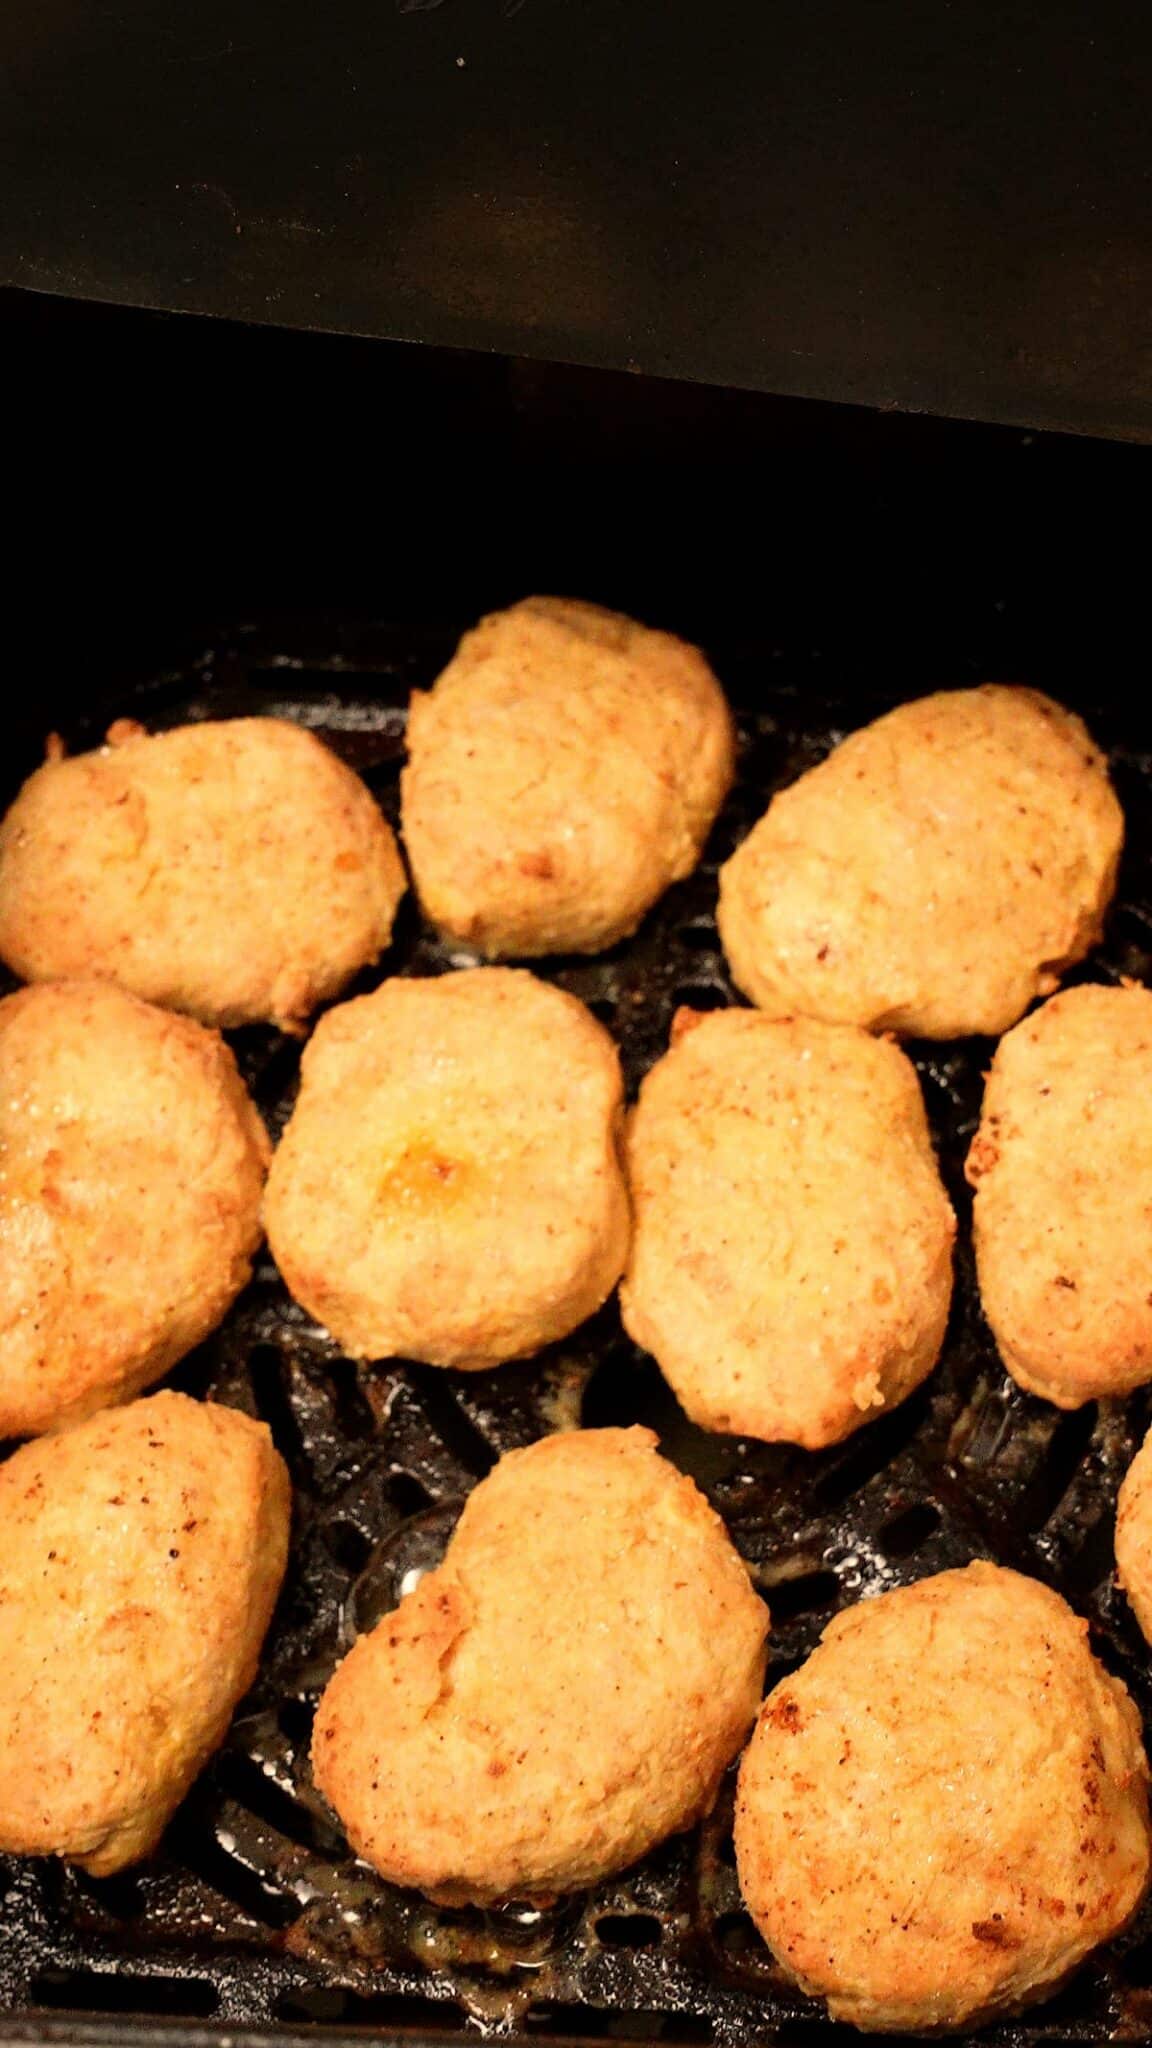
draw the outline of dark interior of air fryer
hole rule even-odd
[[[15,481],[24,537],[12,586],[3,778],[5,802],[53,727],[81,748],[124,713],[154,725],[263,710],[308,722],[361,773],[395,822],[408,689],[431,682],[470,619],[535,588],[591,597],[702,642],[740,719],[739,777],[696,875],[670,892],[632,940],[599,959],[547,961],[541,971],[588,1002],[618,1039],[631,1091],[665,1045],[673,1010],[733,1002],[713,920],[716,869],[777,789],[880,708],[933,687],[991,678],[1033,682],[1080,708],[1110,751],[1130,834],[1117,903],[1083,978],[1152,977],[1152,721],[1139,677],[1142,591],[1119,550],[1134,452],[1126,447],[392,346],[24,301],[13,316],[19,383],[38,428],[36,454]],[[442,2037],[479,2028],[512,2036],[748,2044],[842,2034],[784,1982],[741,1908],[730,1844],[731,1786],[709,1821],[615,1881],[550,1909],[446,1910],[390,1888],[354,1859],[310,1784],[306,1752],[316,1697],[351,1635],[394,1604],[409,1575],[439,1558],[464,1498],[502,1452],[554,1429],[645,1421],[721,1512],[773,1614],[768,1685],[796,1666],[845,1603],[975,1557],[992,1557],[1054,1584],[1091,1623],[1096,1650],[1152,1713],[1147,1652],[1112,1578],[1116,1485],[1150,1417],[1147,1395],[1063,1414],[1013,1388],[998,1362],[974,1293],[963,1169],[990,1047],[912,1045],[960,1228],[956,1301],[941,1366],[908,1403],[821,1455],[705,1434],[691,1426],[610,1305],[572,1338],[531,1362],[469,1377],[401,1363],[355,1366],[290,1302],[267,1255],[220,1333],[177,1370],[173,1383],[263,1416],[292,1471],[296,1501],[293,1558],[256,1687],[148,1866],[101,1882],[48,1862],[0,1862],[0,2032],[127,2041],[136,2027],[213,2041],[240,2031]],[[987,2036],[994,2043],[1139,2038],[1152,2020],[1152,1914],[1051,2003]],[[301,1049],[272,1030],[232,1035],[245,1074],[274,1131],[290,1110]],[[408,899],[382,973],[439,973],[452,964]]]

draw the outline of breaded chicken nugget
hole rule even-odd
[[[1137,1711],[1125,1688],[1091,1656],[1086,1627],[1054,1592],[1011,1571],[977,1562],[866,1602],[836,1616],[805,1666],[770,1693],[741,1767],[735,1833],[739,1877],[747,1908],[778,1960],[803,1990],[827,1999],[831,2015],[869,2031],[957,2030],[1018,2010],[1053,1991],[1096,1946],[1121,1932],[1136,1912],[1149,1878],[1148,1774]]]
[[[1145,1636],[1152,1643],[1152,1434],[1151,1430],[1131,1465],[1119,1490],[1115,1542],[1115,1553],[1119,1579]]]
[[[354,1358],[400,1357],[471,1370],[529,1354],[574,1328],[600,1306],[619,1277],[628,1247],[629,1213],[618,1149],[623,1097],[618,1057],[609,1035],[578,1000],[521,970],[480,967],[433,979],[397,979],[324,1017],[303,1057],[300,1098],[271,1168],[265,1210],[269,1241],[288,1288]]]
[[[264,1127],[240,1080],[232,1054],[215,1033],[100,982],[64,982],[28,989],[0,1002],[0,1437],[36,1433],[74,1422],[98,1409],[128,1399],[156,1380],[215,1328],[251,1274],[251,1258],[261,1239],[260,1204],[270,1148]]]
[[[442,1565],[351,1651],[322,1696],[312,1743],[316,1783],[336,1809],[356,1851],[388,1878],[445,1902],[554,1898],[623,1868],[705,1813],[755,1714],[762,1684],[768,1617],[720,1520],[691,1482],[658,1456],[652,1432],[636,1429],[563,1433],[506,1456],[469,1499]]]
[[[363,783],[316,736],[286,721],[259,717],[189,725],[152,736],[126,720],[111,728],[105,749],[66,760],[54,752],[26,784],[0,827],[0,955],[26,981],[95,976],[221,1027],[266,1020],[292,1030],[386,947],[405,880],[393,834]]]
[[[1123,819],[1104,761],[1079,718],[1033,690],[989,685],[909,702],[855,733],[780,795],[721,872],[718,923],[732,972],[742,991],[759,1005],[938,1039],[1005,1031],[1096,942],[1112,896],[1123,837]]]
[[[402,780],[403,830],[421,905],[436,926],[490,956],[600,951],[630,933],[669,884],[691,873],[732,777],[734,740],[731,716],[717,681],[697,648],[593,605],[535,597],[484,619],[465,639],[429,694],[413,693],[408,730],[409,762]]]
[[[1152,994],[1141,988],[1079,987],[1063,992],[1002,1039],[988,1077],[980,1126],[968,1156],[967,1177],[976,1190],[972,1217],[982,1304],[1008,1370],[1023,1387],[1067,1409],[1099,1396],[1124,1394],[1152,1379]]]
[[[20,1449],[0,1471],[0,1850],[29,1855],[57,1854],[102,1877],[150,1854],[174,1809],[225,1734],[234,1707],[250,1685],[285,1567],[290,1509],[289,1480],[266,1427],[236,1412],[166,1391]]]
[[[916,1072],[899,1048],[853,1027],[732,1009],[702,1017],[679,1012],[670,1051],[646,1077],[628,1134],[626,1154],[634,1212],[634,1240],[620,1298],[624,1321],[634,1340],[653,1353],[690,1417],[704,1427],[817,1448],[840,1440],[881,1410],[902,1401],[929,1373],[939,1353],[949,1309],[954,1218],[937,1170]]]

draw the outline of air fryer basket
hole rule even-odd
[[[0,2037],[132,2042],[141,2030],[208,2048],[253,2027],[291,2043],[324,2031],[450,2036],[471,2026],[515,2036],[754,2044],[822,2041],[833,2031],[820,2008],[789,1990],[741,1909],[730,1842],[731,1785],[705,1826],[662,1847],[637,1869],[551,1910],[447,1911],[390,1888],[352,1858],[310,1783],[306,1752],[316,1698],[351,1632],[394,1604],[404,1575],[439,1558],[463,1498],[502,1452],[553,1429],[645,1421],[719,1509],[773,1612],[768,1685],[796,1666],[843,1604],[974,1557],[990,1557],[1051,1582],[1091,1621],[1096,1650],[1152,1711],[1147,1652],[1112,1578],[1115,1490],[1149,1419],[1147,1396],[1061,1414],[1015,1389],[1000,1367],[978,1307],[968,1241],[963,1159],[977,1119],[988,1042],[913,1046],[947,1183],[961,1218],[956,1297],[944,1357],[928,1384],[903,1406],[821,1455],[702,1434],[686,1421],[652,1363],[624,1337],[614,1305],[539,1360],[467,1377],[406,1364],[361,1368],[344,1359],[287,1296],[267,1255],[222,1330],[176,1372],[173,1383],[265,1417],[291,1469],[297,1499],[291,1567],[257,1682],[222,1751],[185,1802],[153,1864],[101,1882],[48,1862],[0,1862]],[[665,1046],[674,1009],[735,1001],[714,931],[715,870],[777,789],[892,697],[845,697],[756,653],[710,650],[741,719],[740,775],[697,875],[668,894],[632,940],[600,959],[547,961],[539,970],[586,1000],[618,1038],[630,1091]],[[261,710],[313,726],[363,775],[395,820],[407,689],[430,680],[454,644],[450,630],[341,630],[252,630],[226,635],[187,667],[121,689],[77,718],[64,735],[73,749],[97,742],[110,716],[131,714],[152,725]],[[986,2037],[997,2044],[1142,2038],[1152,2018],[1152,1910],[1054,2001]],[[1084,705],[1112,757],[1130,828],[1127,858],[1105,941],[1082,978],[1152,974],[1152,756],[1132,744],[1121,714]],[[291,1109],[300,1046],[269,1028],[232,1034],[244,1072],[274,1132]],[[461,959],[424,929],[409,898],[383,972],[442,973]]]

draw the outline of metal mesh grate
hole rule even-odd
[[[969,1206],[961,1166],[977,1115],[987,1043],[913,1048],[961,1228],[956,1298],[943,1364],[917,1396],[840,1447],[819,1455],[705,1435],[686,1422],[655,1368],[623,1335],[614,1306],[537,1361],[465,1377],[409,1365],[362,1369],[343,1359],[287,1297],[267,1256],[222,1330],[174,1375],[175,1384],[263,1415],[290,1467],[297,1496],[293,1560],[255,1691],[148,1867],[100,1882],[50,1863],[0,1862],[0,2001],[5,2009],[200,2017],[217,2023],[458,2032],[467,2023],[528,2034],[742,2044],[819,2040],[831,2030],[820,2009],[787,1989],[740,1907],[729,1834],[730,1793],[701,1831],[667,1844],[635,1872],[553,1910],[447,1911],[390,1888],[353,1860],[309,1784],[306,1750],[316,1698],[349,1634],[394,1603],[403,1575],[440,1557],[463,1497],[503,1451],[557,1427],[647,1421],[715,1503],[773,1609],[769,1683],[799,1663],[841,1604],[975,1556],[991,1556],[1050,1581],[1091,1619],[1098,1651],[1151,1709],[1147,1653],[1110,1575],[1115,1488],[1149,1418],[1147,1396],[1062,1415],[1014,1389],[998,1364],[978,1311],[964,1225]],[[665,897],[635,939],[599,960],[546,962],[541,971],[587,1000],[620,1042],[630,1089],[664,1047],[673,1008],[732,1001],[714,929],[715,870],[772,793],[886,700],[821,692],[811,677],[779,678],[763,663],[717,660],[742,721],[741,775],[698,874]],[[238,635],[185,671],[135,688],[66,734],[73,748],[95,743],[108,716],[130,712],[153,724],[261,710],[313,725],[361,772],[395,819],[407,687],[430,679],[452,648],[449,635],[378,632],[328,646]],[[1152,1911],[1051,2005],[990,2037],[1003,2042],[1136,2038],[1152,2022]],[[1105,946],[1085,973],[1152,978],[1152,760],[1094,720],[1114,759],[1130,823],[1130,851]],[[291,1108],[300,1048],[270,1029],[232,1034],[244,1074],[275,1131]],[[387,971],[443,972],[458,958],[423,930],[409,900]]]

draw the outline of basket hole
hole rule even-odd
[[[335,1562],[352,1577],[356,1577],[365,1568],[374,1546],[368,1537],[354,1524],[346,1520],[335,1520],[324,1527],[323,1534],[326,1545]]]
[[[120,1872],[108,1877],[96,1878],[78,1871],[74,1875],[74,1881],[103,1911],[118,1921],[130,1921],[138,1918],[145,1909],[144,1899],[138,1877],[132,1871]],[[0,1898],[4,1888],[0,1883]]]
[[[336,1831],[322,1822],[318,1816],[300,1804],[268,1775],[255,1760],[235,1751],[225,1751],[218,1758],[217,1775],[223,1788],[248,1811],[289,1841],[320,1855],[342,1855],[345,1851],[344,1841]]]
[[[715,952],[719,950],[719,942],[714,921],[709,920],[705,922],[687,924],[679,929],[677,936],[681,943],[690,951],[707,952]]]
[[[372,1441],[377,1434],[377,1419],[360,1383],[357,1368],[349,1359],[332,1360],[327,1369],[327,1376],[338,1425],[343,1436],[355,1442]]]
[[[730,1000],[726,990],[712,983],[684,983],[674,991],[672,999],[673,1009],[685,1007],[698,1012],[709,1012],[730,1008]]]
[[[315,1987],[281,1993],[273,2002],[274,2017],[283,2022],[308,2025],[352,2024],[387,2031],[404,2028],[443,2034],[466,2034],[469,2019],[462,2005],[454,1999],[441,2000],[416,1994],[386,1993],[363,1994],[335,1987]]]
[[[1085,1531],[1077,1551],[1065,1562],[1062,1574],[1064,1589],[1070,1595],[1084,1599],[1110,1577],[1115,1564],[1115,1513],[1110,1505]]]
[[[1024,1489],[1015,1509],[1014,1519],[1019,1527],[1030,1533],[1039,1529],[1052,1517],[1074,1479],[1092,1438],[1097,1423],[1097,1403],[1091,1402],[1081,1408],[1061,1416],[1053,1430],[1043,1462],[1031,1481]]]
[[[299,1425],[286,1388],[284,1361],[280,1351],[275,1345],[256,1345],[249,1355],[249,1374],[259,1413],[270,1429],[275,1446],[294,1474],[306,1468],[306,1459]]]
[[[301,1906],[298,1900],[268,1883],[223,1848],[205,1825],[196,1821],[185,1808],[174,1820],[167,1833],[166,1844],[173,1857],[195,1877],[265,1926],[277,1931],[283,1930],[299,1917]]]
[[[313,1702],[289,1697],[281,1700],[277,1709],[277,1720],[281,1731],[288,1740],[301,1749],[310,1743],[316,1708]]]
[[[607,1027],[611,1027],[616,1019],[617,1011],[617,1003],[615,999],[608,997],[597,997],[587,1001],[586,1006],[599,1021]]]
[[[1149,1937],[1124,1953],[1120,1961],[1124,1982],[1138,1989],[1152,1988],[1152,1937]]]
[[[767,1599],[773,1622],[778,1623],[812,1613],[836,1605],[840,1595],[840,1584],[836,1573],[830,1570],[819,1570],[775,1582],[767,1591]]]
[[[385,1491],[390,1502],[405,1520],[434,1506],[433,1496],[419,1479],[404,1471],[396,1471],[388,1476],[385,1486]]]
[[[716,1942],[725,1954],[742,1957],[765,1953],[764,1946],[749,1914],[742,1910],[735,1910],[720,1915],[714,1923],[713,1931]]]
[[[627,1427],[639,1422],[657,1428],[657,1433],[666,1439],[681,1417],[675,1398],[651,1356],[618,1346],[608,1350],[594,1368],[585,1387],[581,1402],[581,1424],[582,1428]]]
[[[889,1415],[867,1426],[822,1474],[813,1487],[813,1502],[819,1508],[837,1508],[862,1489],[911,1442],[923,1418],[927,1401],[922,1389]]]
[[[407,1366],[411,1383],[418,1396],[429,1423],[450,1455],[477,1480],[486,1477],[497,1461],[497,1454],[459,1403],[449,1378],[442,1369],[414,1364]]]
[[[941,1518],[938,1509],[929,1502],[915,1504],[895,1516],[882,1527],[879,1533],[880,1548],[887,1559],[897,1561],[906,1559],[915,1554],[940,1527]]]
[[[712,2042],[714,2034],[711,2022],[701,2015],[643,2010],[610,2010],[573,2003],[549,2003],[530,2004],[524,2015],[524,2029],[535,2034],[546,2034],[570,2040],[615,2039],[626,2041],[663,2041],[672,2043],[705,2044]]]
[[[209,1980],[198,1977],[151,1976],[82,1970],[48,1969],[36,1976],[31,1987],[35,2005],[77,2012],[99,2012],[205,2018],[218,2011],[218,1991]]]
[[[603,1914],[595,1921],[595,1932],[602,1947],[619,1950],[633,1950],[648,1949],[659,1945],[663,1937],[663,1929],[660,1921],[653,1915],[642,1913]]]

